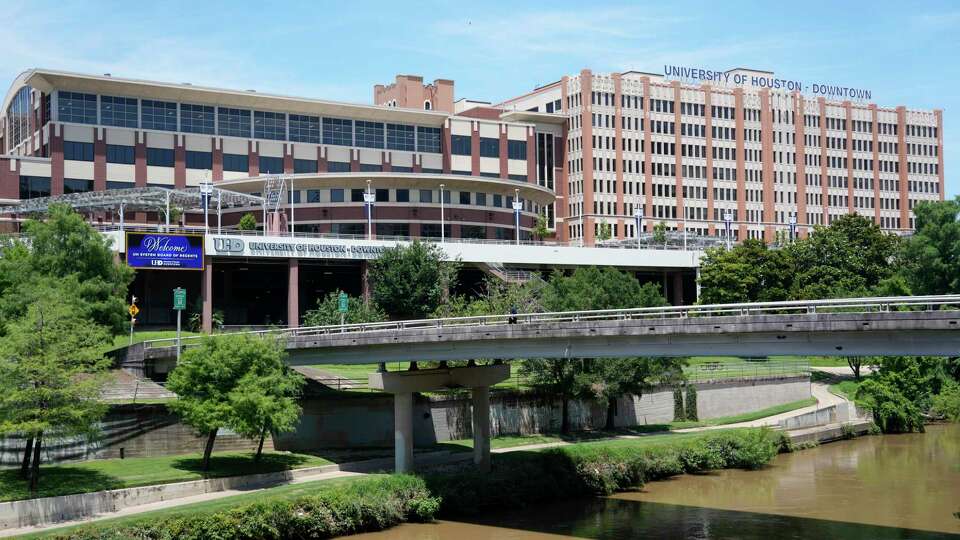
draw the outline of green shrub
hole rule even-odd
[[[412,476],[396,475],[382,478],[366,478],[320,491],[316,494],[285,500],[263,501],[225,510],[140,521],[133,524],[114,528],[91,526],[54,537],[65,540],[116,540],[130,538],[157,540],[195,540],[241,538],[257,539],[326,538],[363,532],[382,530],[406,521],[430,521],[439,509],[440,501],[429,493],[423,480]]]
[[[655,444],[592,443],[550,449],[540,452],[515,452],[496,456],[491,473],[481,474],[474,471],[428,475],[426,479],[431,492],[442,499],[441,514],[452,515],[477,513],[497,507],[521,507],[546,501],[588,496],[601,496],[642,486],[645,482],[667,478],[674,475],[724,468],[756,469],[768,463],[778,452],[783,435],[765,429],[716,432],[690,439],[686,438]]]
[[[673,392],[674,402],[674,421],[678,422],[686,420],[683,398],[683,393],[681,387],[675,387]]]
[[[687,421],[698,421],[697,394],[694,384],[687,383],[686,388],[686,400],[685,415]]]

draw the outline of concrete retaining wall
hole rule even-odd
[[[206,438],[198,436],[192,428],[181,423],[176,415],[171,414],[164,405],[126,405],[113,407],[101,423],[101,436],[93,441],[85,438],[53,439],[44,441],[41,453],[42,462],[46,464],[77,460],[120,457],[122,452],[124,457],[148,457],[202,452]],[[0,439],[0,465],[18,465],[22,458],[25,440],[20,437]],[[221,430],[216,441],[215,451],[252,450],[256,448],[257,441],[245,439],[227,430]],[[264,447],[272,449],[272,442],[268,436]]]
[[[278,449],[300,451],[322,447],[393,446],[393,399],[390,395],[364,394],[332,394],[308,397],[297,431],[277,437],[275,444]],[[707,419],[744,413],[808,398],[811,394],[809,379],[805,377],[715,381],[696,384],[699,419]],[[508,434],[532,434],[559,430],[561,421],[561,406],[558,400],[530,394],[494,393],[491,397],[491,432],[494,436]],[[416,445],[428,445],[434,442],[471,438],[471,406],[468,392],[460,396],[444,398],[419,396],[414,406],[414,437]],[[673,420],[673,388],[656,388],[639,397],[633,396],[618,400],[615,424],[619,427],[665,423]],[[605,426],[606,408],[591,400],[572,400],[569,407],[570,426],[575,430],[599,429]]]

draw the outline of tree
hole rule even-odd
[[[605,221],[607,220],[602,220],[598,227],[598,231],[597,240],[602,241],[606,241],[611,239],[612,235],[612,228],[610,224]]]
[[[526,360],[520,371],[528,376],[532,385],[557,396],[561,401],[561,431],[566,432],[569,428],[569,400],[579,396],[594,397],[607,405],[607,425],[612,427],[619,397],[631,393],[639,394],[654,381],[678,370],[679,360],[673,359],[656,360],[639,358],[617,359],[558,359]],[[568,276],[558,272],[553,273],[541,294],[543,308],[548,311],[572,311],[661,306],[667,304],[657,284],[649,283],[642,285],[631,275],[613,268],[582,267]]]
[[[393,319],[424,319],[437,310],[447,297],[449,289],[455,284],[458,263],[444,260],[444,251],[437,245],[415,241],[407,246],[399,246],[385,249],[379,257],[370,264],[370,278],[373,284],[372,296],[375,303]]]
[[[687,421],[698,421],[697,395],[695,385],[691,383],[686,383],[686,407],[685,416]]]
[[[241,231],[251,231],[256,230],[257,226],[256,218],[253,213],[248,212],[244,214],[238,222],[237,229]]]
[[[893,275],[896,268],[896,262],[900,249],[900,241],[897,236],[883,232],[872,220],[855,214],[847,214],[836,220],[828,227],[817,227],[812,235],[806,239],[790,244],[787,248],[795,263],[791,291],[791,296],[796,299],[813,299],[871,295],[878,286]]]
[[[699,301],[703,304],[736,303],[785,300],[789,298],[794,265],[790,252],[784,249],[772,250],[759,240],[748,239],[728,250],[724,247],[711,248],[707,250],[701,262],[700,275],[701,292]]]
[[[544,311],[541,297],[542,290],[546,284],[542,279],[536,277],[521,283],[508,283],[496,278],[488,277],[485,281],[481,292],[478,297],[457,296],[453,297],[432,315],[436,317],[462,317],[492,315],[502,315],[510,313],[513,308],[519,313],[534,313]]]
[[[109,341],[108,330],[87,318],[80,294],[82,289],[74,276],[61,280],[42,277],[30,284],[21,284],[14,292],[25,302],[26,310],[20,317],[8,321],[0,355],[0,434],[21,434],[27,441],[21,472],[28,477],[31,491],[36,491],[39,481],[42,444],[47,439],[94,435],[107,407],[99,401],[103,380],[101,375],[109,365],[102,353]]]
[[[864,380],[857,389],[856,399],[872,411],[875,420],[883,432],[900,432],[923,431],[924,414],[932,408],[934,397],[941,393],[942,389],[953,380],[947,370],[947,364],[944,359],[935,357],[916,357],[892,356],[883,358],[880,368],[874,375]]]
[[[342,292],[338,290],[329,293],[324,297],[317,300],[317,307],[304,313],[304,326],[312,326],[336,325],[341,323],[341,313],[339,309],[339,296]],[[373,302],[364,303],[362,298],[352,296],[348,298],[348,310],[343,316],[343,321],[348,324],[357,324],[382,321],[387,318],[381,309]]]
[[[667,238],[667,226],[665,222],[661,221],[656,224],[653,229],[653,238],[654,242],[658,244],[663,244],[666,248]]]
[[[537,239],[542,241],[549,233],[546,217],[542,215],[538,215],[536,219],[533,231],[534,237],[535,235]]]
[[[305,382],[302,376],[285,365],[283,360],[286,354],[281,341],[263,339],[260,354],[252,355],[252,363],[246,366],[246,372],[240,379],[235,388],[228,396],[233,412],[230,426],[238,433],[249,438],[260,437],[254,461],[260,461],[266,433],[273,434],[292,431],[297,424],[301,410],[297,400]]]
[[[179,397],[168,406],[188,424],[207,437],[202,464],[204,471],[209,469],[210,459],[218,430],[223,427],[249,426],[257,422],[252,422],[238,420],[236,409],[238,393],[246,390],[257,392],[246,406],[262,415],[272,414],[275,409],[262,402],[278,396],[262,389],[266,384],[259,380],[257,366],[272,366],[278,354],[278,345],[270,340],[246,335],[235,336],[210,336],[203,338],[199,346],[188,349],[183,353],[180,361],[168,378],[167,387]],[[278,420],[283,420],[283,415],[278,412]],[[260,416],[261,421],[268,417]],[[277,410],[284,409],[277,405]]]
[[[916,233],[905,243],[903,260],[905,277],[916,294],[944,294],[960,292],[960,196],[951,201],[927,202],[920,202],[913,210],[916,220]]]
[[[860,372],[862,364],[863,357],[857,356],[850,356],[846,358],[848,365],[852,371],[854,376],[855,380],[860,381]]]
[[[115,334],[124,334],[128,320],[126,313],[126,291],[133,278],[133,270],[125,264],[117,262],[109,240],[86,223],[82,216],[66,205],[58,204],[50,206],[46,221],[29,220],[23,224],[21,237],[8,240],[2,248],[3,256],[0,260],[0,291],[5,291],[0,298],[0,316],[6,319],[16,319],[25,313],[29,304],[23,295],[10,294],[21,286],[44,276],[62,280],[74,279],[83,315]]]

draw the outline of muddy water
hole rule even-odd
[[[602,499],[568,502],[494,514],[465,521],[443,521],[433,524],[405,525],[387,531],[353,537],[364,540],[533,540],[567,538],[602,539],[663,538],[735,538],[739,539],[802,538],[878,539],[889,538],[946,538],[960,535],[960,501],[960,425],[931,426],[926,434],[876,436],[829,444],[818,448],[777,457],[769,467],[760,471],[724,471],[702,475],[691,475],[649,484],[641,491]]]

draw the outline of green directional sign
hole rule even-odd
[[[186,290],[178,287],[173,292],[173,309],[180,311],[186,309]]]
[[[341,292],[338,298],[339,302],[338,304],[339,312],[344,313],[348,312],[348,296],[345,292]]]

